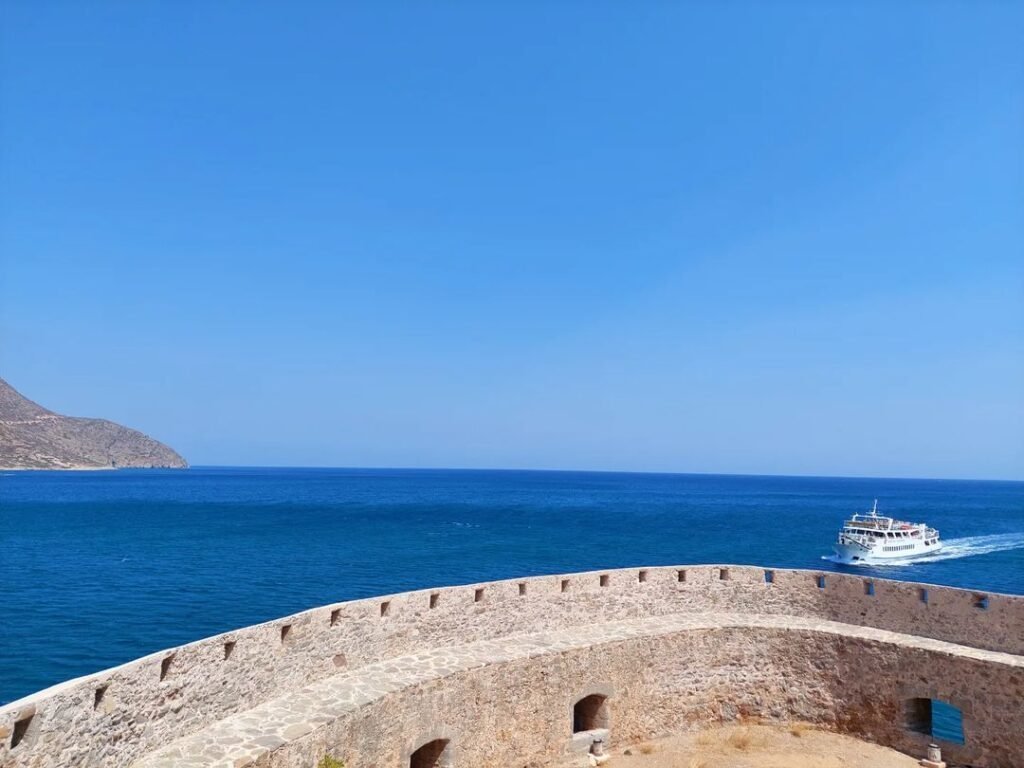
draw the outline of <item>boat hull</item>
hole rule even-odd
[[[931,546],[922,546],[909,551],[894,553],[879,552],[875,549],[869,549],[854,543],[848,544],[837,543],[833,546],[838,561],[847,564],[874,564],[904,561],[927,555],[931,555],[941,551],[943,545],[939,542]]]

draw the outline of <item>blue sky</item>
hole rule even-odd
[[[4,3],[0,28],[0,318],[3,376],[26,394],[62,412],[110,417],[164,439],[198,464],[585,468],[657,471],[1024,478],[1024,7],[1014,3],[151,3]]]

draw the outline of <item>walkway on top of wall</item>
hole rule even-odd
[[[342,716],[387,695],[415,685],[484,666],[633,639],[666,635],[689,630],[733,628],[762,628],[825,633],[950,654],[1024,669],[1024,656],[984,650],[885,630],[809,618],[752,614],[706,613],[669,615],[596,624],[564,630],[519,635],[400,656],[331,677],[216,722],[205,729],[178,740],[136,761],[132,768],[237,768],[254,763],[258,758]]]

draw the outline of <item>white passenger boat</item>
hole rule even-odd
[[[939,532],[923,523],[911,523],[877,514],[877,498],[870,514],[855,514],[845,522],[834,548],[839,561],[847,563],[876,563],[910,558],[937,552],[942,548]]]

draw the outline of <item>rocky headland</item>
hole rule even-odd
[[[57,414],[24,397],[4,380],[0,378],[0,469],[94,469],[117,468],[185,468],[187,464],[183,457],[166,445],[140,432],[104,419],[74,417]]]

